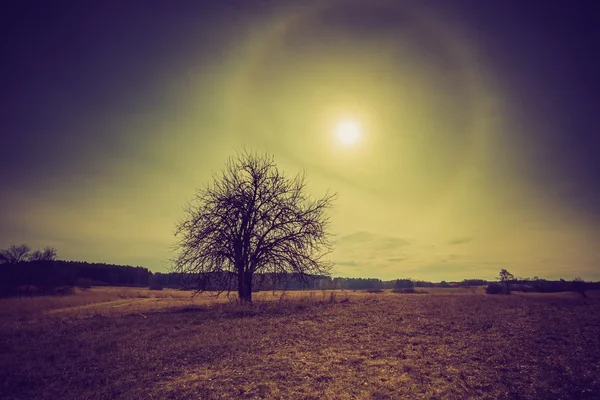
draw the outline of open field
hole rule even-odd
[[[361,292],[323,292],[257,293],[253,306],[240,306],[221,296],[218,300],[206,295],[190,298],[188,292],[169,290],[157,291],[129,288],[95,288],[66,297],[5,299],[0,301],[0,398],[15,399],[263,398],[340,399],[360,398],[487,399],[600,399],[600,297],[597,292],[584,299],[572,293],[552,294],[517,294],[509,296],[487,296],[479,289],[427,289],[428,295],[372,294]]]

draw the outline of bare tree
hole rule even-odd
[[[314,199],[307,196],[305,174],[300,174],[291,179],[283,175],[277,167],[272,156],[244,151],[229,159],[223,172],[215,177],[212,185],[197,191],[194,199],[188,203],[184,210],[186,215],[177,225],[176,231],[178,254],[174,261],[174,271],[194,277],[200,291],[214,288],[224,292],[236,287],[241,301],[251,302],[254,274],[271,278],[271,284],[291,276],[307,280],[311,276],[329,274],[332,265],[323,258],[331,249],[327,228],[330,220],[326,214],[336,195],[327,193],[323,198]]]
[[[43,251],[37,250],[36,250],[28,256],[28,260],[31,261],[51,261],[56,259],[57,255],[57,251],[55,248],[47,246],[48,247],[45,247]]]
[[[514,275],[509,272],[505,269],[501,269],[500,273],[499,274],[499,280],[506,285],[506,295],[510,294],[510,285],[515,279]]]
[[[27,260],[28,254],[31,250],[30,246],[24,244],[19,245],[11,245],[8,249],[4,250],[0,250],[0,262],[5,263],[11,264],[15,264]]]

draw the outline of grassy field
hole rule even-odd
[[[385,399],[390,398],[431,399],[600,399],[600,295],[592,292],[586,300],[574,294],[485,296],[482,289],[426,289],[429,294],[369,294],[362,292],[323,292],[257,293],[253,306],[241,306],[226,298],[203,295],[191,298],[188,292],[170,290],[156,291],[128,288],[94,288],[68,297],[0,299],[0,398],[7,399],[192,399],[249,398],[284,399]]]

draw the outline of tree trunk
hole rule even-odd
[[[245,286],[247,290],[247,302],[250,303],[252,302],[252,281],[253,275],[251,272],[247,271],[245,275]]]
[[[238,272],[238,292],[239,300],[244,303],[252,303],[252,274],[248,272],[244,272],[243,269]]]

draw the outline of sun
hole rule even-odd
[[[343,120],[338,123],[335,130],[338,139],[342,144],[347,145],[353,145],[359,140],[361,131],[359,126],[356,122],[349,120]]]

